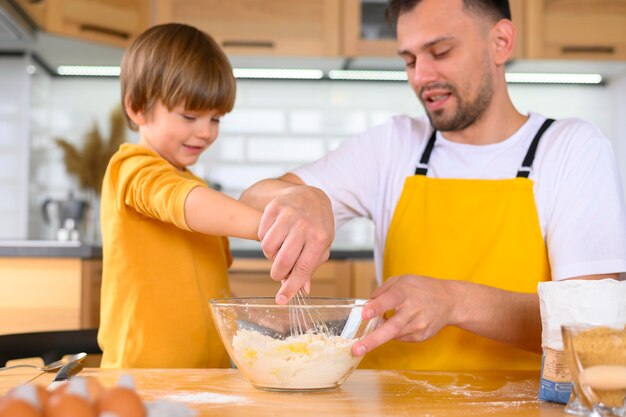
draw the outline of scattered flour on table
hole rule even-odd
[[[249,401],[245,398],[240,396],[219,394],[209,392],[201,393],[197,393],[193,393],[175,394],[171,394],[163,396],[164,399],[188,403],[206,404],[210,403],[223,404],[233,404],[231,403],[243,404]]]
[[[348,373],[358,365],[360,359],[353,356],[350,349],[356,340],[343,338],[339,336],[330,336],[310,333],[296,336],[290,336],[282,340],[273,338],[251,330],[240,329],[233,338],[232,344],[236,361],[241,370],[250,377],[254,384],[266,387],[289,389],[310,389],[332,387],[342,380]]]

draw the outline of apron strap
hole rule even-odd
[[[415,175],[426,175],[428,170],[428,164],[436,139],[436,135],[437,131],[433,130],[429,140],[422,154],[420,161],[417,166],[415,170]]]
[[[553,119],[546,119],[538,131],[533,139],[521,166],[517,173],[516,177],[528,178],[531,171],[532,164],[534,160],[540,139],[555,120]],[[428,163],[435,144],[437,131],[435,129],[432,133],[419,161],[415,170],[415,175],[426,175],[428,170]]]
[[[530,146],[524,159],[521,167],[518,171],[516,177],[521,178],[528,178],[532,168],[532,163],[533,163],[538,145],[541,138],[545,132],[555,120],[553,119],[546,119],[536,134]]]

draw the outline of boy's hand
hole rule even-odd
[[[328,260],[330,253],[330,246],[334,238],[334,221],[331,204],[326,194],[317,188],[305,185],[295,185],[284,189],[266,206],[259,227],[259,237],[264,254],[273,263],[270,273],[273,280],[284,282],[276,296],[276,303],[286,304],[302,286],[308,292],[312,275],[319,265]]]

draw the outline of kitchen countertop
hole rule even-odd
[[[86,368],[79,375],[96,377],[106,387],[115,385],[121,375],[132,375],[137,391],[144,401],[164,400],[182,403],[198,412],[197,417],[214,416],[274,416],[282,414],[301,417],[318,416],[384,416],[388,417],[403,416],[457,417],[489,416],[512,417],[564,417],[563,405],[538,401],[539,373],[532,371],[456,372],[392,371],[356,370],[338,390],[316,393],[286,393],[261,391],[253,388],[237,369],[110,369]],[[54,373],[39,373],[33,370],[23,370],[19,373],[5,374],[0,381],[0,395],[16,385],[28,382],[47,386],[54,377]]]
[[[34,240],[0,240],[0,257],[42,257],[81,258],[102,258],[102,249],[100,245],[76,241]],[[366,245],[343,243],[337,242],[331,248],[330,259],[372,259],[373,255],[372,248]],[[235,258],[264,258],[259,242],[236,239],[231,239],[231,252]]]

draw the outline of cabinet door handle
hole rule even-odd
[[[223,47],[239,47],[262,48],[266,48],[270,49],[275,47],[274,41],[265,41],[261,40],[257,41],[251,40],[225,40],[221,42]]]
[[[80,30],[86,32],[94,32],[120,38],[127,41],[130,37],[130,33],[128,32],[118,30],[96,25],[88,24],[80,24]]]
[[[603,45],[581,46],[583,45],[569,45],[561,47],[561,52],[566,54],[571,53],[581,53],[604,54],[615,54],[615,47],[611,46]]]

